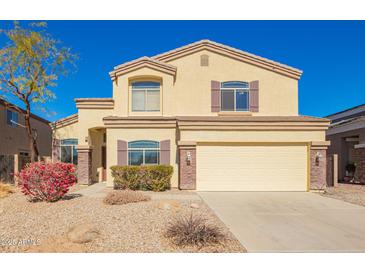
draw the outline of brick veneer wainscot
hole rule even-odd
[[[327,177],[326,170],[327,165],[326,162],[327,159],[326,154],[326,149],[318,149],[314,147],[315,148],[312,147],[310,151],[310,189],[313,190],[322,190],[326,188],[326,181]],[[318,162],[316,162],[316,156],[318,152],[321,156]]]
[[[78,183],[80,184],[84,184],[88,185],[92,184],[92,166],[91,168],[92,162],[92,149],[88,148],[81,148],[83,149],[78,148],[78,158],[77,175]]]
[[[354,178],[355,176],[355,181],[359,183],[365,183],[365,148],[356,148],[354,151],[354,155],[356,167],[355,173]]]
[[[192,190],[196,189],[196,147],[194,146],[183,146],[179,147],[179,189],[184,190]],[[187,158],[189,152],[191,156],[191,160],[188,164]]]

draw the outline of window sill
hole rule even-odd
[[[218,116],[252,116],[252,112],[248,111],[243,112],[227,111],[220,111],[222,112],[218,112]]]
[[[128,116],[160,116],[162,115],[162,111],[131,111]]]

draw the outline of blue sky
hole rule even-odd
[[[112,97],[112,83],[107,73],[116,65],[143,56],[152,56],[201,39],[208,39],[247,51],[254,54],[301,69],[304,73],[299,83],[299,112],[304,115],[323,116],[354,106],[365,103],[365,21],[48,21],[48,31],[55,37],[61,40],[65,46],[71,47],[80,57],[77,70],[66,78],[61,77],[55,90],[57,99],[47,104],[48,109],[56,113],[50,115],[34,108],[34,113],[52,121],[77,112],[73,98],[86,97]],[[10,21],[0,21],[1,26],[11,25]],[[4,43],[4,38],[0,37],[0,48]]]

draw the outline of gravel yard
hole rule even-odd
[[[324,193],[320,193],[320,195],[327,197],[338,199],[347,202],[363,206],[365,206],[365,185],[342,184],[340,184],[336,187],[327,187],[327,188]]]
[[[103,197],[89,197],[71,193],[68,198],[54,203],[29,203],[21,193],[17,192],[8,197],[0,199],[0,252],[7,252],[244,252],[246,251],[205,203],[199,199],[197,195],[189,193],[184,200],[182,194],[175,195],[171,192],[154,194],[151,201],[124,205],[105,205],[102,201]],[[178,216],[190,213],[201,214],[220,227],[228,237],[222,244],[208,246],[203,248],[189,247],[180,248],[173,245],[163,235],[169,222]],[[79,225],[90,225],[95,227],[99,232],[98,236],[90,242],[82,244],[74,243],[68,239],[67,232],[73,227]],[[8,240],[20,240],[22,239],[32,241],[37,244],[14,246],[4,242]],[[200,208],[191,208],[192,203]]]

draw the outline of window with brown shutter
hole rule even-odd
[[[219,112],[221,107],[220,100],[221,95],[220,94],[220,82],[218,81],[213,81],[212,79],[211,84],[211,111],[214,112]]]
[[[249,88],[250,96],[250,111],[253,112],[259,112],[259,81],[253,81],[251,82],[250,83],[250,90]]]

